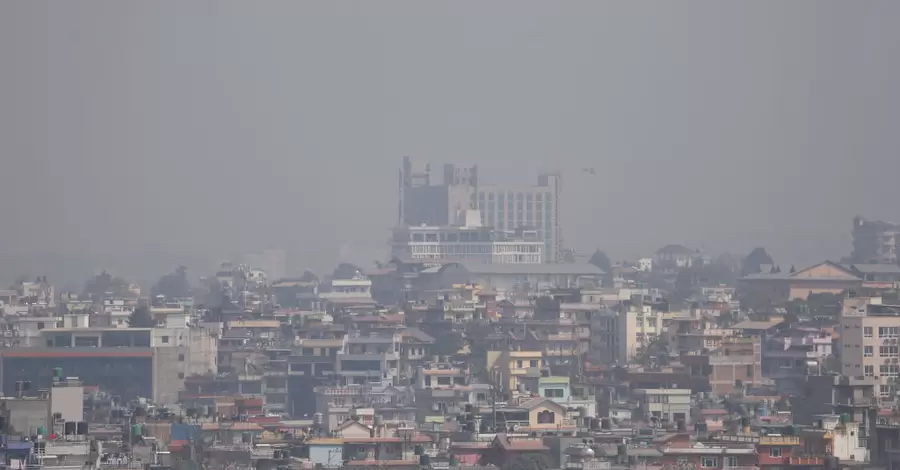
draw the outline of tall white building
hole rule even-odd
[[[490,264],[535,264],[544,262],[545,243],[537,234],[536,230],[519,230],[515,232],[500,231],[482,225],[479,210],[460,211],[460,225],[442,226],[406,226],[395,229],[391,242],[392,257],[402,258],[444,260]]]

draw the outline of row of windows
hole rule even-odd
[[[879,376],[897,377],[900,373],[900,365],[896,364],[891,364],[889,365],[883,365],[879,366]],[[870,377],[874,376],[874,366],[870,365],[866,365],[864,368],[864,374],[866,377]]]
[[[719,463],[718,457],[705,456],[701,456],[700,463],[701,468],[719,468],[718,461]],[[738,467],[739,465],[737,457],[733,456],[724,457],[725,467]],[[780,448],[778,448],[779,452],[780,457]]]
[[[542,246],[539,244],[505,244],[503,245],[428,245],[422,246],[416,245],[410,246],[410,252],[414,254],[430,253],[435,254],[464,254],[468,253],[479,254],[540,254]]]
[[[879,357],[900,357],[900,346],[879,346]],[[864,357],[874,357],[874,346],[864,346]]]
[[[478,197],[479,200],[494,200],[495,198],[501,201],[508,199],[510,200],[514,199],[519,201],[523,200],[530,201],[536,200],[539,201],[544,200],[548,202],[552,201],[552,194],[548,192],[542,193],[534,193],[530,192],[524,193],[502,192],[498,193],[492,192],[479,192]]]
[[[878,336],[881,338],[895,338],[900,337],[900,327],[878,327]],[[868,338],[872,338],[874,331],[873,327],[864,327],[863,330],[864,337]]]

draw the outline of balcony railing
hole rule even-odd
[[[799,436],[759,436],[759,445],[777,445],[796,446],[800,445],[800,440]]]
[[[825,456],[809,456],[805,457],[799,456],[801,457],[789,457],[788,461],[790,466],[791,465],[825,466]]]

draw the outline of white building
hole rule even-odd
[[[537,230],[519,230],[515,232],[500,231],[481,225],[479,210],[468,210],[460,212],[460,224],[452,226],[412,226],[396,228],[391,243],[393,257],[404,259],[431,259],[490,264],[539,264],[544,262],[545,242],[539,238]]]

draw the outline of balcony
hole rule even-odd
[[[768,445],[773,446],[777,445],[784,446],[800,446],[800,440],[799,436],[759,436],[759,445]]]
[[[824,466],[826,463],[826,458],[823,456],[808,456],[804,457],[789,457],[788,461],[790,466]]]

